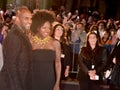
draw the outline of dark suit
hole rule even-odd
[[[109,59],[109,64],[113,66],[111,67],[116,66],[114,68],[114,70],[112,74],[112,76],[114,73],[114,76],[116,72],[118,72],[115,77],[116,77],[117,80],[113,80],[113,76],[111,77],[112,80],[111,81],[110,90],[120,90],[120,78],[119,80],[120,76],[119,78],[120,73],[120,70],[119,72],[120,69],[119,70],[120,66],[120,40],[119,40],[114,47]],[[116,58],[116,64],[113,64],[112,60],[113,62],[113,58]],[[115,68],[116,67],[118,66],[118,68]]]
[[[79,68],[78,78],[80,85],[80,90],[100,90],[99,85],[100,85],[100,81],[102,78],[102,74],[106,64],[107,58],[107,52],[105,48],[98,46],[97,49],[93,50],[89,49],[91,48],[83,47],[81,50],[81,52],[79,56],[79,62],[80,70]],[[90,78],[88,74],[88,71],[92,69],[92,65],[96,66],[93,68],[96,70],[96,74],[99,75],[100,79],[98,80],[90,80]]]
[[[115,56],[117,63],[120,63],[120,43],[117,43],[120,42],[120,41],[119,41],[118,41],[114,47],[112,52],[110,56],[110,64],[112,64],[112,61]]]
[[[2,81],[0,81],[0,82],[2,85],[0,87],[3,89],[0,89],[1,90],[30,90],[30,85],[31,79],[30,81],[31,76],[30,72],[31,66],[31,49],[32,51],[31,45],[28,39],[28,38],[17,25],[14,25],[11,30],[8,34],[3,43],[4,62],[4,65],[1,72],[0,77],[1,75],[0,79],[2,76]]]

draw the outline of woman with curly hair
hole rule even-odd
[[[51,35],[52,22],[54,21],[54,17],[52,13],[49,11],[45,10],[41,10],[39,11],[38,11],[33,15],[32,20],[31,30],[32,32],[30,39],[32,46],[32,90],[59,90],[59,85],[61,70],[61,62],[60,58],[61,52],[60,43],[52,38],[50,35]]]

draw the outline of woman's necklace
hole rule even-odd
[[[35,44],[39,45],[39,46],[43,47],[53,38],[49,36],[43,39],[42,39],[35,35],[36,36],[32,36],[32,43]]]

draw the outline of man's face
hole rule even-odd
[[[24,12],[26,13],[21,13],[19,17],[20,25],[24,30],[30,30],[30,28],[32,21],[32,14],[29,12]]]

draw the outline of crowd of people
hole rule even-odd
[[[64,8],[60,8],[60,9],[56,11],[51,9],[49,10],[36,9],[31,11],[25,6],[19,8],[13,13],[8,13],[0,12],[0,71],[0,90],[60,90],[61,81],[66,79],[70,75],[70,71],[77,71],[78,74],[76,78],[79,82],[80,90],[100,90],[100,85],[103,80],[104,74],[106,70],[113,69],[111,78],[110,83],[110,90],[119,90],[120,88],[119,72],[120,72],[119,66],[120,54],[119,56],[120,50],[120,22],[112,18],[107,19],[101,15],[99,11],[94,11],[91,13],[81,13],[77,10],[73,13],[69,11]]]

